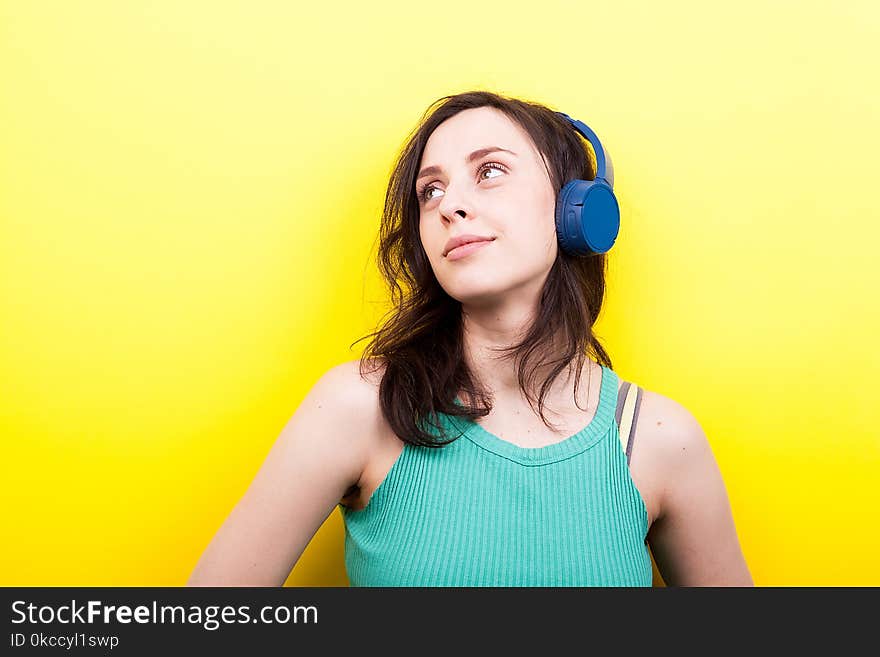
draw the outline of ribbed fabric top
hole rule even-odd
[[[355,510],[339,504],[345,527],[345,566],[351,586],[389,587],[396,586],[652,586],[652,568],[647,544],[648,516],[645,504],[630,475],[615,416],[618,376],[603,365],[598,408],[589,424],[563,441],[537,448],[523,448],[494,435],[472,421],[443,414],[438,417],[452,436],[464,435],[441,449],[407,444],[364,508]]]

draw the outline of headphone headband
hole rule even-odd
[[[596,134],[584,123],[562,112],[556,112],[570,122],[580,134],[584,136],[590,143],[595,154],[597,163],[596,179],[607,183],[612,189],[614,178],[613,165],[610,156],[607,152]]]

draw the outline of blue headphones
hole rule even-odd
[[[571,123],[590,143],[596,156],[597,170],[594,181],[574,179],[564,185],[557,198],[555,213],[556,230],[560,245],[564,252],[573,255],[601,254],[610,250],[618,235],[620,223],[619,205],[613,191],[613,166],[610,157],[593,131],[586,125],[562,112],[556,112]]]

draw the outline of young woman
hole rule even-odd
[[[693,415],[673,399],[620,380],[593,329],[604,295],[607,251],[617,236],[618,217],[609,156],[587,126],[540,104],[476,91],[441,98],[407,141],[389,182],[380,236],[379,265],[392,290],[392,312],[361,358],[329,369],[314,385],[278,438],[250,487],[208,546],[190,578],[188,585],[282,585],[315,532],[338,505],[345,524],[345,565],[352,586],[652,586],[652,556],[666,585],[753,586],[741,549],[724,484],[707,439]],[[583,136],[589,140],[597,162],[594,169]]]

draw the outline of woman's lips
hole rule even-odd
[[[448,260],[457,260],[463,258],[487,245],[491,244],[493,240],[480,240],[463,245],[449,251],[446,256]]]

